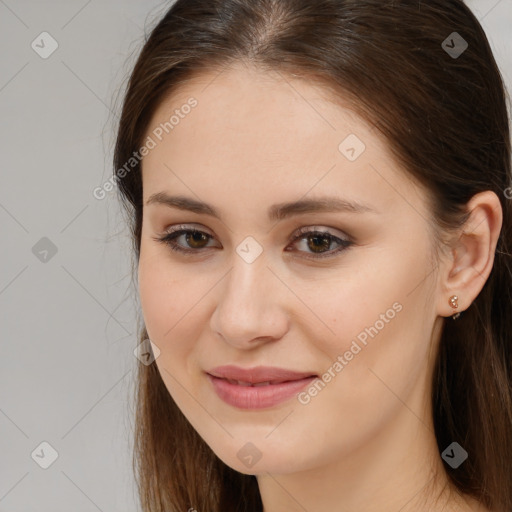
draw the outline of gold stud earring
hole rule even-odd
[[[458,307],[458,297],[455,295],[454,295],[450,297],[449,302],[450,306],[454,309],[457,309]],[[462,313],[458,312],[453,315],[452,314],[452,319],[457,319],[460,315]]]

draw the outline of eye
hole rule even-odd
[[[305,256],[309,259],[320,259],[334,256],[350,247],[354,243],[347,238],[341,238],[334,235],[329,231],[315,228],[308,227],[300,228],[296,233],[292,241],[293,242],[300,241],[303,248],[308,249],[312,251],[313,256]],[[333,250],[328,250],[333,242],[339,246]],[[287,247],[286,251],[290,251]]]
[[[302,248],[307,250],[297,252],[305,252],[310,251],[311,256],[304,256],[308,259],[318,259],[327,257],[331,257],[349,248],[353,243],[350,239],[337,237],[327,230],[322,230],[315,227],[305,227],[298,230],[292,238],[292,246],[298,242],[302,242]],[[213,240],[213,236],[205,232],[186,225],[177,225],[172,231],[154,239],[169,246],[171,250],[186,254],[199,253],[204,249],[208,249],[212,247],[207,245],[210,240]],[[187,246],[185,247],[177,241],[182,237]],[[338,244],[337,248],[329,250],[333,243]],[[288,247],[284,250],[290,252],[294,251]]]
[[[198,252],[198,249],[202,249],[207,248],[206,244],[209,240],[214,238],[207,233],[197,229],[193,229],[185,225],[178,225],[170,232],[161,237],[156,237],[155,240],[164,243],[169,246],[171,250],[183,253],[189,253]],[[184,247],[176,241],[184,236],[184,241],[188,244],[188,248]]]

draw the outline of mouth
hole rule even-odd
[[[298,372],[281,368],[271,367],[257,367],[245,369],[233,366],[221,366],[205,372],[219,398],[230,405],[242,409],[256,409],[269,408],[288,400],[317,378],[319,376],[311,372]]]
[[[280,384],[286,382],[294,382],[292,381],[266,381],[253,383],[230,379],[225,379],[229,383],[234,385],[245,386],[255,387],[273,385]]]

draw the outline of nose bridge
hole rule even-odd
[[[223,337],[225,341],[240,347],[245,346],[257,338],[262,339],[279,338],[284,334],[286,327],[286,316],[278,302],[278,292],[273,290],[280,284],[267,266],[267,260],[263,253],[250,263],[237,254],[234,255],[232,268],[226,277],[226,281],[220,295],[216,309],[212,316],[212,329]]]

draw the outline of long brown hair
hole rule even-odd
[[[449,478],[460,492],[472,495],[493,510],[512,512],[512,265],[511,152],[506,88],[482,27],[462,0],[177,0],[151,32],[133,69],[125,94],[115,150],[114,173],[129,220],[135,256],[139,258],[142,217],[142,181],[139,162],[127,170],[126,163],[142,145],[152,114],[165,98],[194,75],[244,60],[261,69],[301,75],[350,101],[355,111],[378,129],[403,167],[426,187],[431,200],[437,242],[441,248],[442,234],[460,227],[467,218],[466,203],[478,192],[491,189],[499,196],[503,212],[503,223],[491,273],[478,297],[457,321],[446,320],[434,369],[432,403],[435,431],[440,452],[456,440],[470,455],[458,469],[446,468]],[[191,508],[205,512],[262,511],[256,476],[237,473],[219,460],[188,422],[171,397],[155,365],[139,364],[136,397],[134,467],[143,511],[185,511]],[[139,342],[147,338],[145,327],[139,328]],[[459,56],[449,49],[463,49],[462,38],[468,46]]]

